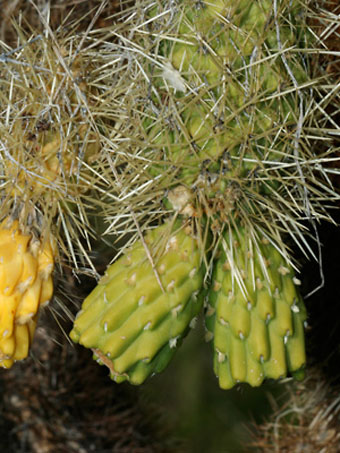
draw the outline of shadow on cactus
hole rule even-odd
[[[109,139],[115,180],[111,189],[118,202],[111,205],[109,232],[119,235],[132,234],[136,241],[131,249],[126,248],[85,301],[75,321],[70,338],[93,350],[98,362],[107,365],[114,380],[139,384],[149,376],[163,369],[194,322],[203,303],[206,326],[206,340],[213,343],[214,371],[222,388],[229,388],[242,381],[258,387],[266,378],[280,378],[290,373],[301,379],[306,362],[304,344],[305,307],[299,292],[300,281],[295,275],[297,264],[291,254],[292,247],[299,247],[307,257],[314,256],[306,238],[311,237],[318,241],[316,224],[319,219],[330,219],[327,206],[339,198],[330,181],[327,163],[336,159],[335,150],[318,145],[330,137],[320,126],[324,117],[323,100],[316,100],[321,86],[328,86],[329,97],[336,91],[325,72],[312,79],[309,54],[316,54],[315,32],[306,25],[311,5],[298,2],[261,0],[257,2],[221,0],[205,1],[164,1],[156,3],[144,0],[119,14],[115,27],[98,33],[104,65],[100,72],[102,83],[111,83],[112,89],[105,98],[115,125]]]

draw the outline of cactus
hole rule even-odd
[[[0,114],[2,220],[17,221],[19,230],[43,243],[52,237],[54,260],[68,264],[77,271],[80,264],[95,270],[89,254],[91,235],[96,236],[89,219],[90,214],[101,211],[111,223],[107,231],[121,237],[127,235],[140,253],[137,263],[149,259],[143,278],[154,282],[145,288],[153,299],[154,321],[162,313],[169,322],[172,304],[165,309],[159,291],[166,290],[153,264],[153,253],[165,226],[174,223],[179,231],[188,228],[205,272],[196,288],[200,302],[207,290],[207,326],[215,341],[229,342],[227,333],[212,316],[210,307],[223,312],[227,293],[215,288],[224,284],[236,299],[231,319],[233,325],[248,323],[250,349],[263,341],[264,326],[243,310],[244,301],[252,297],[257,301],[255,314],[271,304],[274,317],[267,326],[271,363],[280,355],[281,371],[295,371],[303,364],[303,303],[299,302],[300,315],[286,308],[292,306],[289,291],[299,298],[294,279],[281,274],[279,269],[287,269],[290,277],[297,266],[291,254],[291,243],[295,242],[307,255],[312,251],[305,238],[309,220],[312,234],[318,219],[329,218],[325,203],[338,199],[324,166],[331,152],[315,154],[310,137],[319,135],[315,104],[308,55],[314,42],[305,20],[308,7],[294,1],[262,0],[255,2],[223,0],[204,1],[164,0],[155,4],[149,0],[141,0],[116,15],[116,25],[79,36],[61,31],[54,35],[46,25],[46,33],[29,39],[20,31],[20,45],[14,50],[5,49],[2,57],[0,102],[7,107]],[[101,293],[76,320],[72,338],[93,349],[99,360],[108,365],[117,380],[143,381],[147,375],[163,368],[168,361],[169,343],[174,344],[171,328],[179,329],[179,341],[184,335],[197,306],[185,295],[183,318],[154,330],[150,338],[136,329],[138,315],[144,316],[134,302],[123,307],[112,290],[108,301],[113,313],[123,311],[136,318],[121,336],[129,338],[131,350],[125,363],[119,350],[104,351],[105,337],[115,342],[115,329],[103,333],[106,285],[124,289],[125,273],[121,272],[112,281],[100,283]],[[232,382],[252,380],[236,360],[233,366],[242,379],[232,377]],[[153,360],[142,362],[144,341],[153,347]],[[250,264],[258,268],[256,276],[248,273],[246,253],[254,251]],[[268,258],[281,263],[270,273],[263,264]],[[279,373],[263,363],[264,377],[277,377]],[[174,258],[173,273],[180,272],[178,253]],[[93,310],[95,316],[86,327],[81,319],[88,319]],[[154,229],[153,240],[143,239],[150,229]],[[85,302],[84,307],[97,295],[96,289]],[[236,349],[241,351],[244,345],[233,340]],[[229,269],[221,270],[227,257]],[[122,266],[123,257],[112,265]],[[281,301],[281,291],[289,298]]]
[[[271,415],[260,424],[255,425],[252,436],[254,441],[244,447],[250,451],[254,449],[261,453],[268,453],[272,451],[324,451],[331,453],[336,453],[339,448],[339,432],[337,428],[339,408],[338,387],[332,386],[326,378],[318,370],[311,368],[309,375],[303,382],[295,382],[285,386],[281,400]]]
[[[110,230],[117,234],[141,232],[136,225],[146,223],[145,230],[154,222],[160,223],[172,215],[181,222],[192,222],[206,271],[200,294],[207,292],[205,313],[208,339],[214,339],[214,368],[222,388],[231,388],[237,381],[259,386],[264,378],[278,378],[290,372],[301,378],[305,360],[303,325],[307,315],[298,289],[299,280],[294,276],[296,265],[290,251],[290,241],[295,242],[307,255],[311,250],[304,236],[306,218],[315,228],[315,220],[329,217],[322,201],[338,198],[321,163],[329,156],[316,155],[309,144],[305,129],[313,101],[306,48],[312,46],[312,36],[305,23],[306,8],[298,2],[263,0],[256,2],[221,0],[192,2],[187,0],[154,2],[146,0],[119,14],[117,24],[112,30],[117,42],[106,41],[101,51],[107,63],[101,73],[101,80],[110,80],[113,87],[106,98],[116,127],[110,138],[110,145],[115,151],[115,182],[112,189],[119,202],[112,205]],[[85,302],[71,335],[74,340],[95,349],[100,360],[115,371],[121,341],[115,340],[117,349],[111,357],[100,359],[108,333],[103,332],[103,317],[108,310],[119,315],[115,293],[106,298],[109,308],[103,304],[103,295],[113,282],[99,285]],[[149,355],[134,343],[136,350],[128,365]],[[151,260],[143,277],[157,284]],[[114,276],[114,287],[124,287],[125,273]],[[155,317],[162,307],[150,287]],[[130,337],[130,327],[122,325],[119,335]],[[125,308],[132,317],[136,313],[135,302]],[[120,258],[107,271],[110,275],[122,263]],[[85,318],[92,329],[79,328]],[[154,229],[155,242],[163,227]],[[118,374],[129,368],[118,366]],[[137,247],[142,250],[142,242],[139,238]],[[133,328],[140,329],[137,318]],[[170,338],[164,334],[162,345]]]

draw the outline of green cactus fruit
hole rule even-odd
[[[149,231],[145,238],[135,243],[132,249],[110,266],[99,284],[83,303],[82,309],[75,320],[73,329],[70,335],[72,340],[94,350],[95,356],[99,362],[109,366],[112,378],[118,382],[127,380],[133,384],[140,384],[151,374],[162,371],[170,360],[176,348],[189,329],[195,318],[202,308],[203,298],[199,293],[203,285],[204,269],[201,263],[201,254],[190,226],[181,227],[179,221],[172,230],[171,223],[167,223]],[[151,261],[146,248],[152,256]]]
[[[305,308],[297,287],[299,283],[294,274],[292,269],[268,240],[261,241],[256,250],[248,248],[249,239],[243,227],[232,230],[233,246],[233,256],[231,256],[227,238],[221,243],[220,252],[212,277],[213,283],[207,298],[206,316],[207,338],[213,340],[214,354],[214,369],[222,388],[230,388],[238,382],[246,382],[253,386],[259,386],[265,378],[277,379],[291,373],[300,372],[305,365],[304,326],[306,315]]]

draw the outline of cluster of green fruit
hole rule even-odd
[[[94,291],[88,296],[76,318],[71,336],[74,341],[93,349],[98,362],[109,366],[112,378],[117,382],[128,380],[134,384],[140,384],[151,374],[162,371],[172,357],[176,348],[190,328],[195,326],[196,318],[205,302],[206,341],[214,340],[214,369],[222,388],[230,388],[238,382],[247,382],[255,386],[261,384],[265,378],[278,378],[286,375],[287,371],[302,373],[305,360],[303,322],[306,318],[304,306],[296,288],[298,281],[275,248],[266,241],[251,257],[245,247],[245,238],[240,235],[238,244],[233,247],[237,254],[234,259],[241,274],[239,284],[232,272],[230,262],[222,247],[214,266],[211,286],[207,292],[204,288],[204,270],[201,253],[191,227],[187,226],[170,235],[161,254],[153,266],[142,243],[137,241],[132,249],[110,266]],[[170,225],[166,224],[152,230],[145,238],[145,245],[153,250]]]

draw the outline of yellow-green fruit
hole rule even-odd
[[[78,314],[71,335],[72,340],[93,349],[100,362],[109,366],[112,378],[119,382],[126,379],[135,384],[141,384],[148,375],[160,371],[167,365],[179,343],[186,334],[193,320],[202,307],[202,295],[198,295],[202,287],[204,271],[201,262],[201,254],[190,227],[184,228],[177,224],[177,230],[171,229],[171,224],[167,223],[148,232],[143,242],[138,240],[129,252],[111,265],[93,292],[85,299],[82,309]]]
[[[243,229],[233,230],[234,247],[232,259],[222,247],[212,276],[213,284],[208,297],[208,305],[206,311],[206,326],[210,334],[208,338],[213,339],[214,355],[214,369],[222,388],[230,388],[238,382],[246,382],[253,386],[259,386],[265,378],[279,378],[303,369],[306,361],[304,343],[304,323],[306,316],[304,305],[297,288],[298,281],[294,276],[293,270],[280,255],[274,246],[267,241],[262,241],[255,250],[247,248],[248,240],[247,235]]]
[[[17,220],[6,219],[0,226],[0,365],[7,368],[11,366],[15,360],[21,360],[27,356],[34,332],[39,308],[47,304],[52,297],[53,289],[52,273],[54,265],[54,252],[50,241],[34,238],[32,234],[23,233]]]

